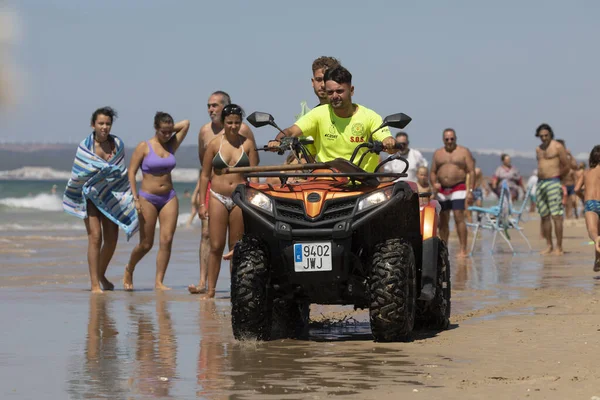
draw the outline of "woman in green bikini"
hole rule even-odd
[[[258,162],[255,141],[239,134],[243,116],[242,108],[234,104],[229,104],[222,110],[221,118],[224,128],[223,133],[215,137],[207,146],[202,165],[202,171],[200,181],[200,199],[206,199],[207,191],[211,192],[208,200],[211,204],[200,204],[198,211],[200,218],[210,218],[210,252],[208,262],[208,289],[202,298],[214,298],[215,290],[228,231],[228,236],[230,255],[236,242],[241,239],[244,230],[242,212],[233,202],[231,196],[236,186],[245,182],[244,177],[240,174],[212,174],[213,170],[219,170],[230,167],[256,166]],[[207,189],[209,180],[211,181],[211,189]]]

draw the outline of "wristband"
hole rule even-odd
[[[200,204],[199,207],[205,207],[205,204]]]

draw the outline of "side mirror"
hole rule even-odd
[[[261,112],[254,112],[247,117],[247,121],[253,126],[257,128],[267,125],[275,126],[274,119],[272,115],[267,113]]]
[[[398,114],[393,114],[385,117],[383,121],[384,126],[387,126],[399,129],[403,129],[411,122],[412,118],[407,115],[403,113],[396,113]]]

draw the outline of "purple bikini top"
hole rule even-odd
[[[163,158],[157,155],[154,151],[149,141],[147,142],[149,149],[149,153],[143,160],[141,165],[141,169],[144,174],[160,175],[164,174],[169,173],[175,168],[176,164],[176,160],[173,154],[170,145],[168,149],[170,153],[168,157]]]

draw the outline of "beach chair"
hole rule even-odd
[[[471,223],[467,223],[467,226],[475,228],[469,255],[472,255],[479,232],[483,228],[494,232],[491,252],[494,252],[496,241],[498,234],[503,238],[510,248],[514,255],[515,251],[511,243],[507,232],[511,225],[510,192],[507,184],[504,180],[501,185],[500,195],[497,204],[489,208],[484,207],[472,206],[468,207],[468,211],[474,211],[478,213],[479,217],[476,222]],[[523,233],[519,230],[522,235]]]
[[[529,241],[525,235],[523,231],[523,227],[521,226],[522,218],[523,213],[527,210],[527,205],[530,199],[531,192],[533,188],[533,185],[529,185],[525,193],[524,200],[519,209],[513,209],[512,202],[509,195],[509,229],[513,229],[517,231],[525,241],[529,247],[529,251],[533,251]]]

